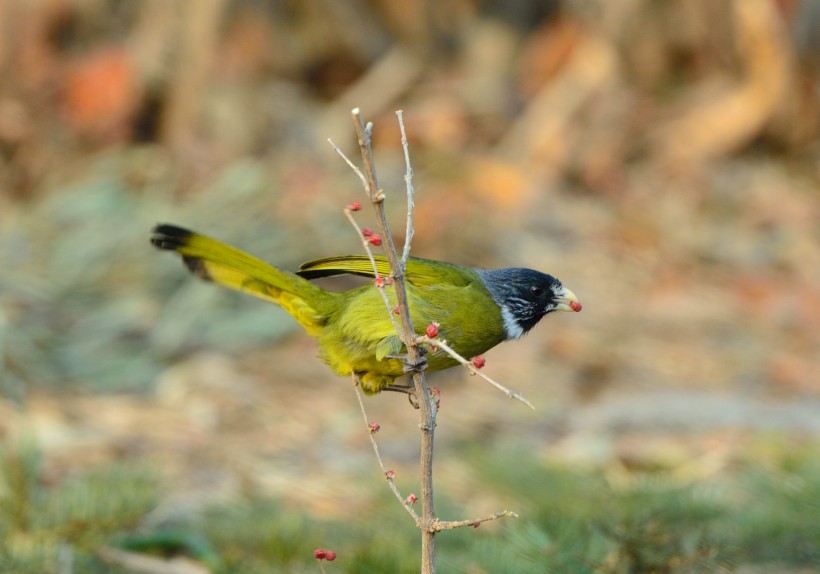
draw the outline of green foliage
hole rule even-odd
[[[793,564],[812,564],[820,567],[820,522],[817,518],[820,514],[820,458],[814,445],[803,449],[790,449],[774,468],[767,469],[758,465],[749,465],[743,469],[744,486],[737,494],[736,514],[724,521],[724,528],[734,532],[740,551],[746,560],[757,562],[767,562],[774,561]]]
[[[0,571],[7,573],[45,573],[58,571],[60,562],[70,555],[76,571],[89,572],[108,572],[107,567],[97,563],[93,553],[115,533],[133,528],[142,520],[158,499],[158,489],[153,475],[144,468],[130,465],[112,465],[73,476],[55,485],[46,486],[41,467],[41,454],[31,441],[22,441],[16,445],[0,449]],[[80,570],[78,564],[84,564],[88,567]]]
[[[136,187],[128,174],[153,158],[142,158],[135,152],[105,154],[89,165],[85,179],[33,200],[15,217],[0,221],[0,391],[21,398],[23,383],[44,386],[72,383],[95,392],[145,391],[173,357],[203,347],[216,347],[223,351],[263,344],[289,334],[296,326],[283,311],[192,281],[177,261],[160,257],[148,242],[149,230],[161,219],[194,221],[212,233],[230,241],[232,232],[222,222],[230,219],[246,221],[239,243],[258,253],[275,255],[282,265],[307,258],[307,253],[284,240],[293,229],[285,221],[279,226],[255,220],[252,214],[266,211],[270,183],[259,163],[240,163],[216,175],[213,182],[185,204],[184,214],[170,203],[172,181],[160,180],[152,186]]]
[[[441,571],[474,574],[687,574],[736,571],[742,565],[796,572],[820,566],[819,529],[816,518],[820,510],[820,456],[811,448],[792,450],[763,464],[751,460],[712,480],[686,481],[663,471],[650,474],[620,472],[608,481],[600,469],[580,470],[542,463],[528,454],[507,449],[501,454],[475,451],[471,456],[478,488],[506,499],[523,517],[443,533],[437,538]],[[0,571],[19,574],[56,572],[69,554],[75,572],[105,574],[124,571],[122,566],[107,564],[98,557],[99,548],[109,546],[161,557],[184,555],[205,564],[216,574],[318,573],[312,553],[317,546],[335,550],[339,557],[325,571],[345,574],[412,573],[418,571],[419,533],[386,490],[365,507],[352,510],[349,516],[323,520],[285,502],[253,499],[207,509],[152,528],[139,527],[159,497],[156,481],[144,468],[117,465],[89,471],[51,484],[45,484],[40,453],[30,441],[0,452]],[[439,511],[445,518],[473,515],[471,508],[447,508],[442,504]]]
[[[41,454],[29,440],[23,440],[15,449],[3,448],[0,452],[0,524],[0,534],[5,534],[14,531],[25,531],[30,529],[34,518],[34,511],[37,505],[38,488],[37,481],[40,474]]]
[[[816,519],[820,505],[820,457],[807,450],[797,462],[784,457],[783,464],[792,470],[787,475],[782,468],[765,470],[759,464],[713,481],[685,482],[667,473],[619,475],[617,480],[605,481],[602,473],[541,464],[525,452],[509,452],[491,461],[477,453],[474,462],[475,471],[488,483],[508,492],[520,494],[509,504],[514,508],[530,508],[523,523],[504,524],[503,540],[460,550],[456,558],[445,552],[449,565],[470,563],[476,572],[539,572],[628,574],[732,572],[739,563],[784,563],[799,567],[820,564],[819,531]]]
[[[278,502],[253,500],[213,509],[184,526],[190,529],[197,529],[218,549],[223,565],[216,571],[222,574],[234,573],[319,572],[311,555],[318,546],[335,550],[341,558],[326,568],[329,572],[359,574],[390,572],[400,574],[417,572],[419,534],[402,509],[397,507],[394,499],[385,494],[374,507],[357,511],[356,517],[320,522],[305,513]]]

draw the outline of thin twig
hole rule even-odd
[[[350,222],[355,229],[362,242],[364,248],[367,254],[373,269],[375,277],[380,277],[377,265],[369,243],[365,238],[360,227],[353,216],[352,212],[349,208],[345,208],[344,212]],[[394,327],[397,332],[401,333],[401,328],[395,319],[393,308],[386,294],[386,288],[380,287],[379,291],[385,304]]]
[[[469,519],[457,521],[446,521],[436,520],[433,526],[437,531],[447,530],[470,526],[476,527],[481,523],[495,520],[506,517],[517,518],[519,517],[517,513],[507,510],[502,511],[476,519]]]
[[[406,168],[404,179],[406,187],[407,201],[407,211],[405,241],[401,261],[402,269],[406,270],[407,261],[409,257],[411,247],[411,243],[414,233],[413,223],[414,213],[414,199],[413,172],[410,160],[409,151],[409,147],[403,120],[403,111],[399,109],[396,113],[398,119],[401,135],[401,139]]]
[[[520,393],[509,388],[494,380],[479,370],[469,361],[455,351],[443,340],[420,335],[416,337],[416,342],[422,344],[433,346],[444,351],[454,359],[467,368],[472,375],[477,375],[503,392],[508,397],[519,401],[531,408],[535,410],[534,406]]]
[[[364,187],[365,192],[369,194],[368,184],[367,180],[364,175],[361,171],[344,153],[341,149],[336,146],[332,139],[328,138],[328,142],[336,152],[347,164],[354,172],[360,179]]]
[[[377,442],[370,428],[370,422],[368,418],[362,397],[359,383],[354,373],[353,377],[354,387],[359,404],[374,452],[380,467],[387,481],[390,488],[402,505],[413,518],[416,524],[420,525],[420,518],[416,512],[410,506],[394,484],[394,480],[388,476],[388,471],[381,457]]]

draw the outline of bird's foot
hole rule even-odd
[[[415,387],[411,386],[397,385],[390,385],[383,388],[382,390],[386,391],[399,392],[406,394],[410,403],[414,409],[418,409],[419,405],[418,400],[415,393]]]
[[[422,347],[418,347],[418,356],[415,361],[411,361],[407,355],[402,356],[403,368],[404,374],[411,373],[421,372],[428,367],[428,361],[426,355],[428,351]]]

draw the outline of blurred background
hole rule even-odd
[[[148,230],[158,221],[181,224],[222,239],[287,269],[311,258],[362,251],[341,209],[364,196],[359,181],[332,151],[328,138],[357,160],[350,109],[357,106],[374,125],[376,162],[397,240],[404,240],[404,166],[395,110],[404,109],[417,192],[413,254],[483,267],[528,266],[556,275],[581,298],[583,313],[550,315],[527,337],[488,352],[486,373],[525,394],[538,407],[534,413],[458,369],[429,377],[442,391],[436,454],[437,505],[443,519],[460,519],[511,508],[522,518],[440,535],[440,566],[449,572],[820,572],[820,0],[543,0],[431,2],[378,0],[4,0],[0,2],[0,558],[3,572],[318,572],[311,550],[332,547],[340,556],[328,572],[418,572],[417,533],[382,482],[351,387],[315,358],[316,344],[278,307],[194,281],[175,258],[151,249]],[[418,420],[404,397],[389,395],[366,400],[386,461],[404,495],[417,490]],[[326,286],[340,290],[357,283],[341,279]],[[374,226],[366,208],[359,224]]]

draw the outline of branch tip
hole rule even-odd
[[[425,344],[442,350],[458,362],[467,368],[471,375],[476,375],[483,379],[504,393],[508,398],[512,398],[524,404],[533,410],[535,409],[531,402],[525,398],[522,394],[507,387],[496,381],[477,369],[473,363],[463,357],[450,347],[445,340],[435,339],[424,335],[420,335],[415,338],[416,344]]]

